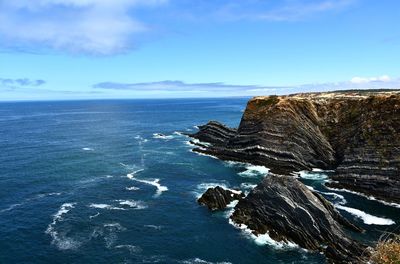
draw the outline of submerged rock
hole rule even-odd
[[[256,188],[251,191],[247,197],[239,201],[235,208],[231,218],[233,222],[239,225],[246,225],[255,235],[259,235],[268,233],[271,238],[279,242],[290,242],[295,243],[301,247],[310,250],[324,252],[328,259],[337,263],[356,263],[364,261],[367,255],[365,246],[351,239],[344,231],[343,227],[360,233],[362,229],[356,226],[341,216],[339,212],[327,201],[320,195],[309,190],[306,186],[296,179],[290,176],[268,175]]]
[[[239,191],[225,190],[225,189],[219,186],[218,186],[214,188],[209,188],[198,200],[199,205],[200,204],[205,205],[212,211],[219,210],[226,208],[227,205],[233,201],[242,199],[245,196]]]

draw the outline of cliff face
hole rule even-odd
[[[363,263],[363,260],[367,255],[365,246],[351,239],[346,233],[343,227],[349,230],[360,232],[362,230],[341,216],[339,212],[326,200],[319,193],[314,193],[298,180],[293,177],[287,176],[269,175],[256,187],[252,190],[246,198],[239,201],[235,208],[231,218],[236,224],[240,225],[244,224],[249,228],[257,235],[267,233],[273,239],[277,241],[294,242],[303,248],[315,251],[324,252],[328,258],[336,263]]]
[[[312,168],[333,169],[335,173],[329,186],[339,188],[344,188],[356,191],[392,202],[400,202],[400,92],[334,92],[336,93],[299,94],[288,96],[280,96],[256,97],[249,101],[238,129],[228,128],[216,122],[212,122],[200,127],[200,131],[192,136],[211,145],[200,145],[195,151],[211,154],[223,159],[247,162],[268,167],[272,172],[286,175],[298,170],[308,170]]]

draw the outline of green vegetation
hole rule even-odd
[[[256,103],[256,107],[259,108],[274,105],[279,102],[279,100],[278,96],[274,95],[272,95],[267,98],[261,100],[257,100]]]

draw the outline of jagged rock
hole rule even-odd
[[[312,168],[331,169],[336,170],[329,187],[349,189],[379,198],[387,201],[400,203],[400,91],[384,92],[372,91],[348,91],[345,92],[298,94],[287,96],[279,96],[255,97],[249,101],[238,129],[232,129],[214,121],[200,127],[199,132],[190,136],[212,145],[199,145],[193,150],[202,153],[213,155],[221,159],[245,162],[268,167],[274,173],[287,175],[295,171],[308,170]]]
[[[244,224],[256,235],[268,233],[271,238],[277,241],[288,242],[293,242],[306,249],[316,251],[324,252],[328,258],[336,263],[355,263],[362,262],[367,255],[365,246],[353,240],[347,236],[342,227],[343,226],[354,231],[360,232],[362,230],[341,216],[339,212],[327,201],[320,195],[311,191],[303,184],[293,177],[287,176],[269,175],[256,187],[251,191],[247,197],[239,201],[235,208],[231,218],[238,225]]]
[[[198,199],[198,203],[204,205],[206,205],[212,211],[224,209],[230,203],[235,200],[239,200],[243,198],[245,194],[243,194],[239,191],[226,190],[219,186],[214,187],[216,188],[210,188]]]

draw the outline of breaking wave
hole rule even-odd
[[[396,223],[392,220],[387,218],[383,218],[371,215],[360,210],[340,205],[335,205],[335,207],[341,210],[343,210],[353,215],[357,218],[361,219],[365,224],[370,225],[392,225]]]

